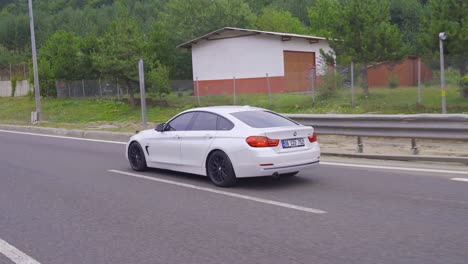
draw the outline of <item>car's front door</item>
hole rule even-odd
[[[186,166],[198,167],[202,167],[204,159],[208,153],[210,146],[214,140],[216,135],[216,127],[218,115],[207,112],[198,112],[193,121],[189,129],[182,134],[181,139],[181,163]]]
[[[148,140],[148,147],[147,149],[149,156],[151,162],[156,162],[158,163],[178,165],[181,163],[181,136],[186,130],[189,125],[195,114],[194,112],[188,112],[177,116],[167,123],[164,127],[165,127],[164,131],[160,132],[154,131],[155,136]]]

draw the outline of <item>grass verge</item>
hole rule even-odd
[[[283,113],[328,113],[361,114],[365,113],[388,114],[441,113],[441,102],[440,91],[438,87],[422,87],[422,105],[417,105],[417,88],[412,88],[380,89],[371,89],[369,97],[362,96],[361,90],[357,90],[355,101],[355,107],[351,107],[351,93],[349,89],[340,91],[334,96],[325,98],[318,93],[314,104],[311,93],[273,94],[271,105],[267,94],[240,95],[236,96],[236,103],[240,105],[249,105],[262,107]],[[131,109],[128,103],[115,99],[67,99],[41,98],[43,117],[42,126],[71,128],[76,129],[91,129],[102,124],[108,124],[116,126],[105,130],[132,132],[141,128],[141,112],[139,108]],[[34,98],[26,97],[15,98],[3,96],[0,100],[0,123],[17,124],[29,124],[31,112],[35,110],[35,103]],[[198,106],[197,98],[186,94],[181,97],[174,93],[167,97],[168,106],[149,104],[147,112],[150,126],[165,121],[180,111]],[[459,96],[457,87],[450,85],[447,89],[447,113],[468,113],[468,99]],[[200,97],[201,106],[220,105],[233,105],[234,98],[230,95],[220,96]],[[151,100],[155,103],[159,100]]]

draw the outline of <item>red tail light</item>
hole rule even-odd
[[[259,136],[251,136],[246,139],[246,141],[250,147],[273,147],[278,146],[279,142],[279,140],[277,139],[271,139],[267,137]]]
[[[313,143],[311,142],[316,142],[317,140],[317,136],[315,132],[315,130],[312,136],[308,136],[308,137],[309,142]]]

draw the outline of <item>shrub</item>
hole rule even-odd
[[[465,75],[464,77],[460,79],[460,95],[465,98],[468,98],[468,75]]]
[[[11,80],[11,97],[14,97],[15,95],[16,89],[18,78],[15,76],[13,76]]]
[[[332,70],[328,70],[325,75],[321,76],[321,81],[319,87],[319,97],[323,99],[324,99],[336,96],[338,92],[339,87],[343,87],[343,80],[341,76],[337,74]]]
[[[157,93],[160,98],[161,99],[162,99],[171,92],[171,89],[169,83],[169,73],[170,71],[168,67],[162,64],[158,61],[156,66],[157,67],[150,70],[147,78],[149,82],[150,86],[150,91],[153,92]]]
[[[399,80],[397,76],[395,75],[393,75],[389,77],[388,82],[388,87],[392,89],[397,88],[399,85]]]

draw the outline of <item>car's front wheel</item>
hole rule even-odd
[[[135,142],[131,143],[128,149],[128,158],[131,166],[133,170],[138,171],[144,171],[148,168],[147,167],[145,156],[143,150],[141,146],[138,142]]]
[[[231,186],[235,184],[237,180],[235,174],[232,164],[228,156],[224,152],[217,150],[212,153],[208,158],[207,163],[207,175],[210,179],[216,186],[225,187]]]

